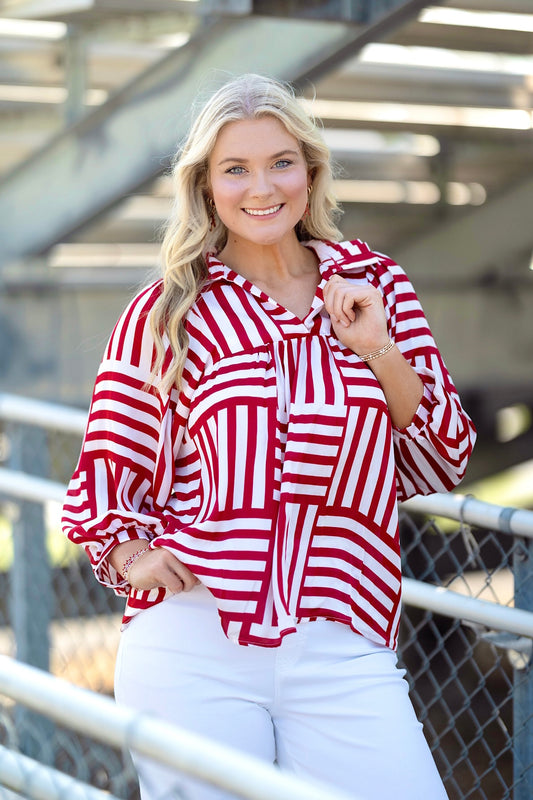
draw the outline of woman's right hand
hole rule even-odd
[[[165,548],[155,548],[137,558],[130,568],[128,574],[128,581],[134,589],[147,590],[159,587],[163,587],[174,593],[190,590],[200,582],[193,573],[175,556]]]
[[[135,589],[146,590],[163,587],[174,593],[191,590],[199,581],[193,573],[171,552],[163,548],[150,549],[148,539],[135,539],[116,545],[110,552],[108,556],[109,561],[121,576],[128,559],[142,549],[147,551],[135,558],[128,571],[127,581]]]

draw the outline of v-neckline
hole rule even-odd
[[[326,280],[322,272],[320,257],[314,250],[312,250],[318,261],[317,266],[319,277],[310,305],[304,316],[301,317],[258,285],[221,261],[218,255],[210,253],[209,258],[216,263],[219,267],[222,274],[217,276],[216,273],[212,277],[224,277],[228,280],[240,286],[266,304],[274,307],[283,313],[283,317],[290,318],[300,324],[306,325],[324,305],[323,288],[325,284]]]

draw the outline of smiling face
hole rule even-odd
[[[218,215],[226,227],[234,245],[241,240],[258,245],[272,245],[281,243],[285,238],[296,238],[295,227],[304,214],[307,202],[307,188],[310,182],[305,158],[298,142],[278,119],[272,116],[266,116],[258,119],[242,120],[229,123],[223,127],[218,136],[209,161],[209,184]]]

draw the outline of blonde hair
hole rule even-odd
[[[163,385],[167,390],[180,384],[188,347],[188,338],[184,323],[185,315],[195,300],[207,276],[204,254],[209,251],[220,252],[226,243],[227,229],[209,207],[209,177],[208,162],[220,130],[230,122],[269,116],[277,118],[300,143],[312,182],[312,191],[309,198],[309,211],[295,228],[299,240],[318,239],[338,241],[341,236],[333,220],[338,207],[332,192],[332,172],[329,151],[318,130],[315,120],[302,108],[290,86],[270,78],[254,74],[245,74],[227,83],[217,90],[198,115],[181,150],[177,154],[173,164],[174,204],[162,243],[163,290],[152,310],[151,327],[156,346],[155,376],[165,360],[165,334],[171,347],[173,358],[164,376]]]

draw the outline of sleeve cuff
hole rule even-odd
[[[401,438],[408,440],[412,440],[417,438],[429,424],[432,418],[434,409],[437,405],[447,402],[446,400],[443,388],[437,380],[433,371],[426,368],[416,369],[416,371],[423,383],[423,395],[410,424],[404,428],[400,428],[393,426],[395,433]]]
[[[125,542],[138,540],[150,542],[153,538],[146,529],[130,526],[115,533],[100,553],[97,561],[93,563],[93,570],[96,578],[103,586],[113,589],[117,594],[128,596],[130,585],[117,570],[113,567],[108,558],[109,553],[118,545]]]

